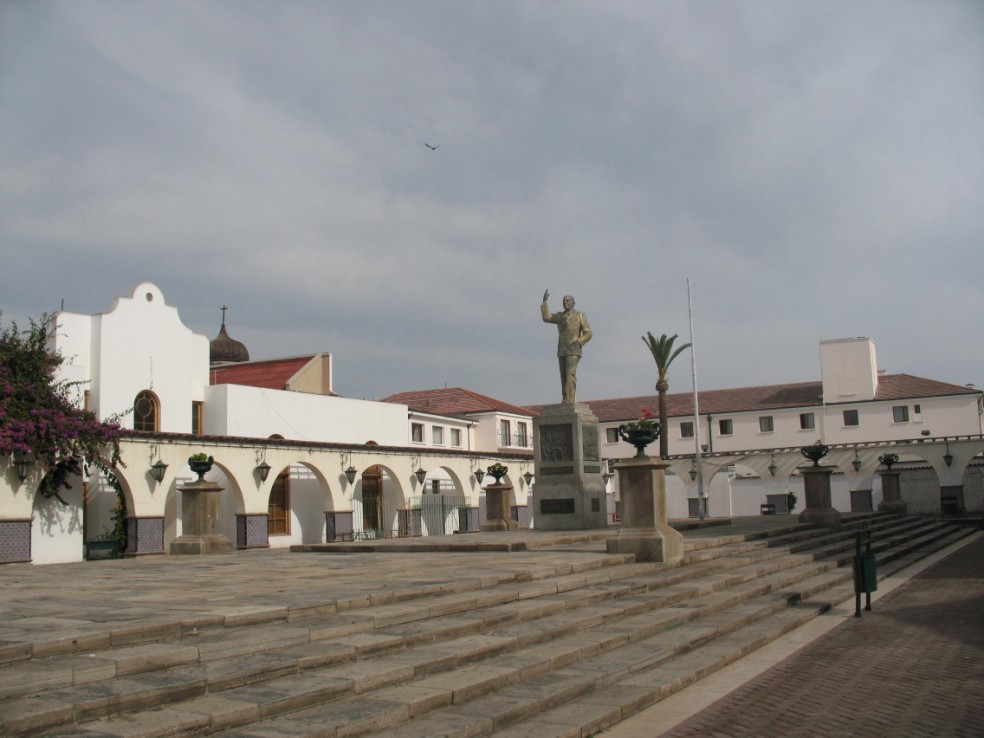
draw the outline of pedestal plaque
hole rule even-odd
[[[219,518],[220,502],[220,494],[224,488],[213,482],[195,482],[179,488],[182,494],[182,526],[183,534],[170,544],[169,551],[171,555],[221,553],[232,552],[235,548],[233,542],[224,535],[214,532],[215,525]]]
[[[546,406],[534,420],[534,469],[536,481],[533,487],[534,527],[540,530],[580,530],[608,527],[602,463],[600,455],[598,420],[586,404],[565,403]]]

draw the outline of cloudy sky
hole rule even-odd
[[[5,322],[56,310],[102,313],[140,281],[154,281],[190,328],[214,338],[226,303],[229,330],[258,359],[328,350],[334,355],[336,392],[375,399],[398,391],[460,385],[519,404],[559,402],[555,327],[541,322],[538,305],[547,288],[552,311],[571,292],[595,331],[579,369],[579,400],[652,393],[656,368],[640,337],[648,331],[689,337],[687,279],[691,280],[699,387],[707,389],[819,379],[818,342],[825,338],[871,336],[883,369],[984,387],[984,307],[981,248],[984,243],[984,4],[976,0],[797,1],[709,0],[281,1],[3,0],[0,4],[0,303]],[[670,371],[671,392],[691,389],[689,353]]]

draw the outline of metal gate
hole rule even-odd
[[[448,535],[461,528],[461,515],[456,511],[468,509],[466,497],[441,494],[431,494],[409,499],[413,509],[419,510],[423,535]]]

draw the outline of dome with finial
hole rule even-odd
[[[243,343],[230,337],[227,331],[225,321],[225,313],[228,308],[224,305],[221,309],[222,313],[222,323],[218,336],[210,342],[210,360],[211,364],[249,361],[249,352]]]

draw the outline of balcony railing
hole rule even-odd
[[[532,448],[531,437],[526,434],[507,434],[499,432],[498,437],[498,443],[499,447],[518,448]]]

